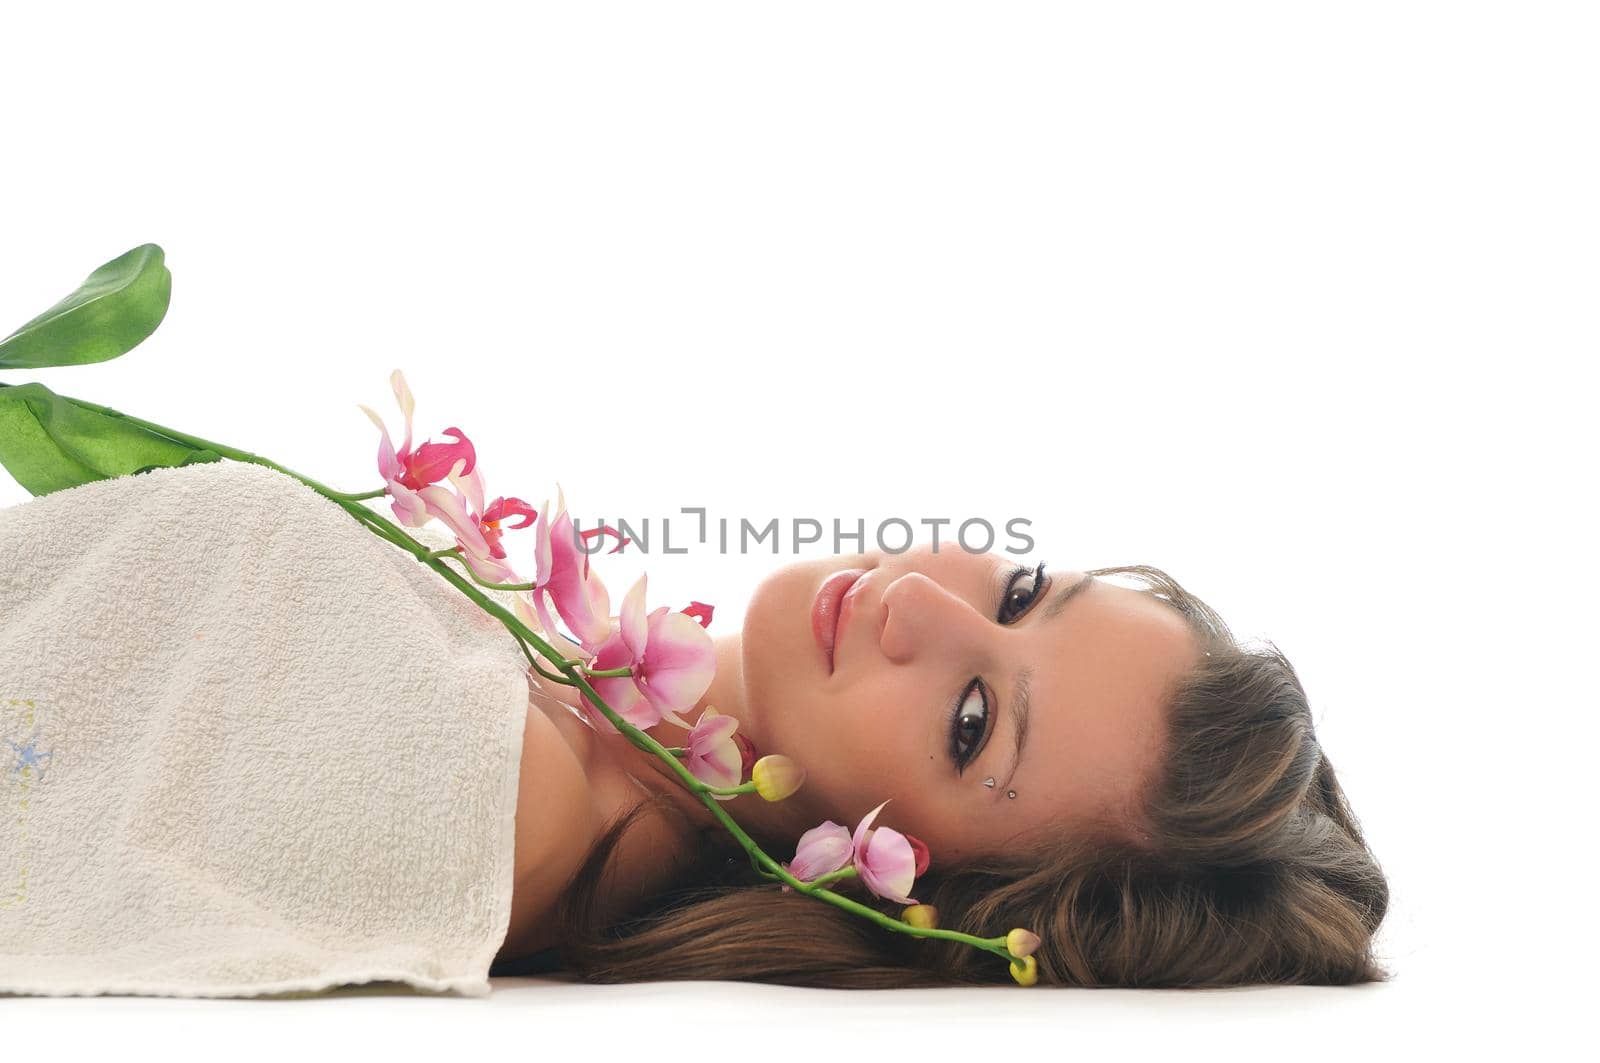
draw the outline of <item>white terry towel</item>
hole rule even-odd
[[[489,967],[509,928],[519,759],[529,695],[525,658],[507,629],[436,574],[298,480],[263,466],[226,460],[97,481],[0,510],[0,992],[58,996],[116,994],[212,997],[312,992],[344,984],[393,980],[426,990],[487,996]],[[434,550],[454,543],[440,525],[411,532]],[[509,608],[511,592],[483,591]]]

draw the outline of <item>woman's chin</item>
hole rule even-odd
[[[745,690],[756,712],[799,698],[822,678],[820,654],[810,627],[810,611],[817,587],[831,566],[828,559],[791,563],[774,570],[756,586],[746,606],[741,635],[741,650]]]

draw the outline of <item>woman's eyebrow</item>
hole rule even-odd
[[[1026,666],[1018,674],[1013,683],[1013,694],[1010,703],[1012,722],[1014,751],[1011,765],[1000,792],[1008,789],[1021,761],[1028,727],[1030,708],[1029,686],[1033,670]]]
[[[1095,580],[1094,576],[1086,574],[1083,578],[1069,585],[1056,594],[1046,605],[1042,616],[1042,620],[1049,620],[1060,614],[1070,600]]]
[[[1029,720],[1031,667],[1025,667],[1017,675],[1013,682],[1013,692],[1010,704],[1010,712],[1012,717],[1014,754],[1002,791],[1008,789],[1022,759]],[[1094,576],[1086,574],[1083,578],[1066,587],[1047,603],[1041,619],[1046,621],[1058,615],[1072,598],[1094,581]]]

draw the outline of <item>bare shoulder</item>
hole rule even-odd
[[[537,697],[530,702],[521,758],[515,828],[515,879],[510,927],[498,958],[529,956],[555,943],[554,909],[564,888],[604,831],[645,798],[646,791],[631,769],[621,737],[609,741],[560,704],[568,698]],[[669,881],[688,851],[680,828],[657,810],[646,809],[639,822],[622,837],[613,854],[608,875],[598,884],[595,900],[602,914],[619,914]]]
[[[600,815],[586,765],[553,719],[534,704],[529,705],[521,755],[515,823],[515,880],[509,929],[500,957],[517,957],[537,951],[550,943],[550,918],[561,890],[580,865],[599,832]]]

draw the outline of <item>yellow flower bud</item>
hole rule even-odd
[[[922,929],[933,929],[938,927],[938,914],[935,906],[923,904],[917,904],[905,908],[902,913],[902,919],[913,926]]]
[[[1029,956],[1036,951],[1041,943],[1041,937],[1027,930],[1021,928],[1017,928],[1010,931],[1006,939],[1007,950],[1014,957],[1021,959]]]
[[[751,770],[751,778],[759,795],[769,802],[784,800],[800,788],[805,778],[804,769],[791,759],[780,754],[770,754],[757,760]]]
[[[1012,977],[1019,985],[1026,986],[1034,985],[1037,981],[1037,960],[1032,954],[1019,961],[1014,960],[1008,965]]]

